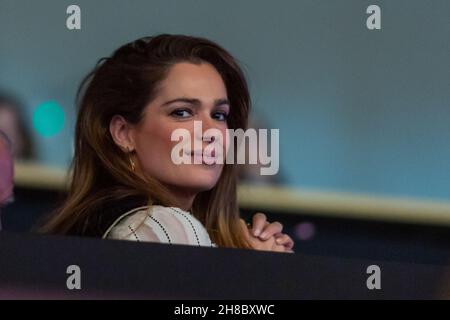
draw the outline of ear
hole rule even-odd
[[[113,140],[116,144],[118,146],[125,152],[129,151],[133,151],[135,149],[135,145],[133,137],[133,130],[132,125],[127,122],[123,117],[119,115],[115,115],[111,120],[109,129]]]

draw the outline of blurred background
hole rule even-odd
[[[206,37],[220,44],[238,58],[247,76],[253,100],[253,123],[256,128],[280,129],[280,173],[264,180],[249,167],[243,172],[239,195],[243,215],[248,218],[256,211],[265,212],[271,220],[282,220],[287,231],[296,241],[296,252],[344,256],[374,256],[396,259],[435,259],[443,252],[447,252],[450,238],[450,62],[450,2],[445,0],[423,1],[415,0],[375,1],[381,8],[381,30],[368,30],[366,9],[373,1],[350,0],[216,1],[137,0],[130,2],[116,0],[76,1],[81,10],[81,30],[67,30],[67,8],[73,1],[46,1],[0,0],[0,128],[8,134],[13,142],[16,159],[16,182],[15,201],[2,212],[4,230],[27,232],[43,214],[48,213],[63,199],[67,171],[72,155],[75,118],[75,96],[79,83],[101,57],[109,56],[119,46],[140,37],[162,33],[175,33]]]

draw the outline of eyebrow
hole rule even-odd
[[[177,98],[166,102],[161,105],[163,107],[171,104],[175,102],[181,102],[191,104],[195,106],[197,106],[201,105],[201,103],[199,99],[191,98],[185,98],[181,97],[183,98]],[[222,98],[220,99],[216,99],[214,102],[214,107],[220,106],[223,105],[230,105],[230,103],[228,99],[226,98]]]

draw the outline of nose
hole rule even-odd
[[[213,142],[215,141],[216,137],[214,135],[210,134],[211,135],[205,134],[203,136],[203,141],[212,143]]]
[[[211,130],[208,132],[209,129],[219,129],[219,128],[216,122],[208,115],[207,115],[201,118],[201,124],[202,128],[201,132],[197,131],[196,139],[205,142],[213,143],[216,139],[215,135],[211,131]]]

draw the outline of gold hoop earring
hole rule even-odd
[[[132,158],[132,151],[129,151],[131,150],[127,147],[129,162],[131,171],[133,171],[134,173],[135,169],[135,163]]]

